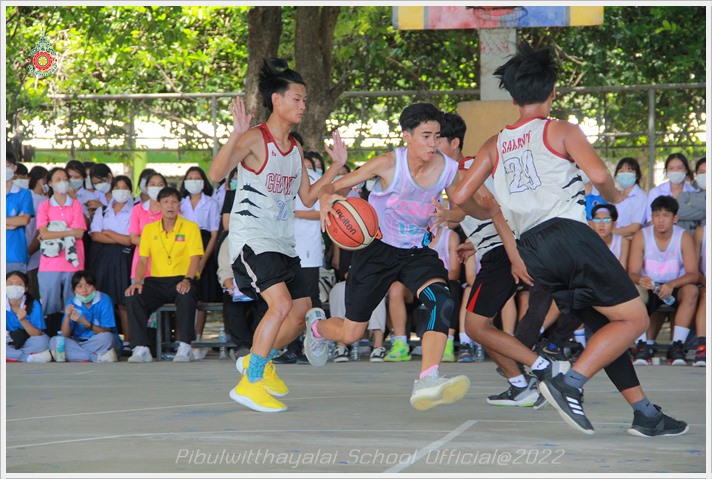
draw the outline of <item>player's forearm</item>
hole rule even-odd
[[[594,183],[592,182],[599,192],[602,197],[609,203],[615,204],[619,203],[626,198],[615,188],[615,184],[610,174],[607,174],[604,181],[599,183]]]
[[[210,165],[208,176],[212,181],[219,182],[227,176],[231,169],[230,167],[231,157],[239,139],[241,137],[241,133],[233,129],[228,138],[227,142],[222,146]]]

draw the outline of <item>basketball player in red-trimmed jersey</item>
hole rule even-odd
[[[578,167],[586,173],[606,201],[618,204],[622,199],[605,164],[596,153],[578,126],[568,122],[548,118],[556,92],[555,87],[557,70],[550,49],[533,50],[525,41],[518,45],[517,54],[494,72],[501,84],[511,95],[520,112],[518,121],[486,141],[477,154],[475,162],[451,198],[454,202],[463,205],[482,186],[489,175],[493,175],[494,195],[506,219],[520,235],[518,250],[534,283],[549,290],[563,313],[576,313],[595,331],[582,355],[568,373],[550,377],[539,376],[541,392],[570,426],[587,434],[593,434],[593,428],[582,408],[583,384],[597,372],[608,365],[605,371],[634,410],[634,418],[628,433],[639,436],[678,435],[688,432],[688,425],[666,415],[646,398],[626,350],[649,325],[646,309],[629,277],[617,259],[586,222],[583,184]]]
[[[297,194],[307,208],[318,200],[317,194],[322,185],[330,183],[346,160],[346,149],[339,137],[335,136],[334,149],[326,148],[334,161],[320,180],[311,185],[302,161],[303,155],[301,147],[289,132],[301,122],[305,113],[307,96],[306,87],[300,74],[288,68],[284,60],[274,59],[263,63],[258,84],[263,104],[272,113],[266,122],[249,130],[252,115],[247,114],[241,97],[233,100],[230,107],[234,121],[232,133],[213,161],[208,174],[213,181],[222,180],[233,168],[238,167],[238,184],[230,218],[229,249],[237,286],[241,292],[254,298],[260,293],[269,307],[255,332],[250,355],[237,359],[236,367],[243,375],[237,386],[230,391],[231,399],[256,411],[277,412],[286,410],[287,406],[275,398],[286,395],[289,389],[276,374],[272,359],[304,330],[306,312],[312,307],[306,279],[302,278],[299,258],[295,250],[294,227],[295,208],[294,201]]]

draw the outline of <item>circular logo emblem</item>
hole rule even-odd
[[[34,55],[32,60],[33,66],[37,69],[41,71],[45,71],[51,68],[53,61],[53,57],[47,52],[43,51]]]

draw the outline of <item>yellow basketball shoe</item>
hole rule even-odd
[[[253,410],[260,412],[281,412],[287,410],[287,406],[270,395],[265,388],[262,380],[255,382],[250,382],[246,375],[243,375],[237,386],[230,391],[229,396],[232,400]]]
[[[266,364],[263,376],[263,382],[265,390],[273,396],[278,397],[282,397],[287,395],[289,391],[288,387],[281,378],[277,375],[275,366],[271,360]],[[241,375],[246,376],[249,363],[250,354],[247,355],[236,360],[236,368]]]

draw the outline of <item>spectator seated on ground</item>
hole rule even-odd
[[[592,220],[593,228],[603,240],[612,252],[621,263],[624,268],[627,268],[627,264],[630,245],[630,240],[613,232],[617,227],[618,212],[616,206],[611,204],[599,204],[592,208]]]
[[[117,333],[113,304],[109,296],[96,290],[96,278],[92,272],[84,270],[76,272],[72,277],[72,284],[74,295],[66,304],[60,333],[64,337],[66,362],[99,362],[104,363],[117,361],[117,352],[121,347],[121,341]],[[50,349],[55,360],[57,359],[57,345],[58,337],[54,336],[50,341]]]
[[[6,325],[7,337],[6,362],[15,362],[44,363],[51,361],[51,356],[48,348],[49,344],[49,337],[43,332],[45,326],[41,304],[27,292],[29,280],[25,273],[18,271],[10,271],[6,277]]]
[[[697,305],[698,295],[698,262],[692,236],[681,228],[676,226],[678,206],[677,201],[670,196],[659,196],[652,202],[652,225],[645,228],[635,234],[631,243],[628,266],[628,272],[632,280],[636,284],[651,316],[671,295],[675,300],[676,307],[671,345],[667,355],[671,365],[685,365],[684,344],[688,336]],[[651,325],[647,333],[640,337],[635,360],[637,364],[647,364],[652,354],[651,345],[660,328],[651,318]]]
[[[179,346],[173,361],[180,362],[187,362],[193,359],[190,343],[195,339],[195,316],[197,308],[196,276],[203,252],[202,239],[198,225],[179,216],[181,196],[178,190],[172,187],[165,187],[158,193],[157,198],[161,213],[161,219],[146,225],[140,235],[139,258],[135,275],[135,281],[126,291],[126,304],[130,333],[132,352],[129,362],[149,362],[153,359],[149,349],[148,324],[149,315],[165,304],[176,303],[177,336]],[[145,277],[146,267],[151,260],[151,277]]]

